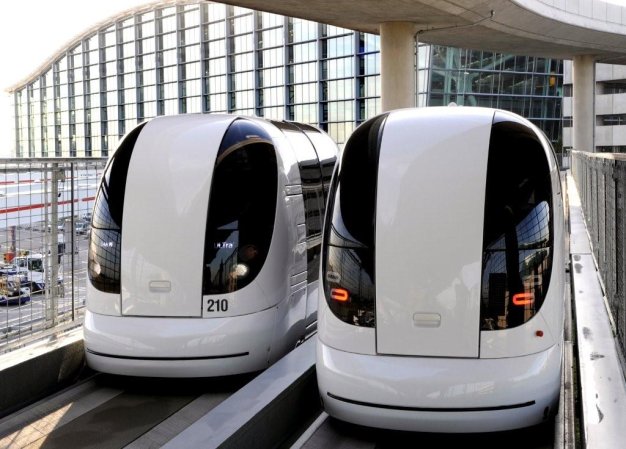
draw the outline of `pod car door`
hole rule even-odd
[[[463,107],[451,112],[449,108],[391,112],[381,130],[376,205],[375,269],[376,287],[376,341],[378,353],[423,356],[462,357],[479,357],[480,278],[486,175],[489,144],[493,110],[474,109],[470,114]]]
[[[202,313],[202,293],[203,253],[202,248],[205,236],[207,213],[212,176],[220,143],[234,117],[198,115],[194,117],[166,117],[148,122],[138,138],[130,160],[125,190],[121,255],[122,315],[155,316],[200,317]]]

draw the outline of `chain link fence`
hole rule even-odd
[[[613,319],[622,353],[626,356],[626,246],[626,154],[606,153],[589,153],[572,151],[572,173],[581,197],[582,206],[594,253]]]
[[[80,158],[62,159],[45,159],[0,159],[0,352],[5,352],[47,334],[53,328],[81,324],[85,302],[87,251],[91,213],[99,180],[107,159]]]

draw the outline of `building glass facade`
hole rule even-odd
[[[459,105],[490,107],[511,111],[528,119],[544,131],[553,143],[561,141],[561,131],[563,75],[562,61],[529,56],[517,56],[477,50],[471,50],[439,46],[420,46],[418,53],[419,62],[418,85],[418,106],[446,105],[453,102]]]
[[[32,78],[13,90],[16,157],[77,156],[107,157],[123,135],[139,123],[159,115],[208,112],[253,115],[279,120],[294,120],[315,125],[328,132],[339,145],[343,144],[357,125],[380,112],[380,41],[378,36],[313,22],[216,3],[195,0],[141,7],[86,33]],[[556,140],[560,132],[560,62],[528,57],[517,57],[441,47],[420,47],[419,104],[439,105],[455,101],[459,104],[499,107],[517,112],[538,122],[552,140]]]

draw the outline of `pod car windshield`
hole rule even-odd
[[[261,127],[246,119],[238,119],[231,124],[223,139],[217,156],[210,194],[205,241],[203,276],[203,295],[228,293],[241,289],[250,283],[260,271],[269,250],[272,237],[275,218],[277,197],[277,163],[275,151],[269,136]]]
[[[550,173],[547,159],[549,155],[534,131],[521,122],[512,121],[496,113],[490,140],[486,190],[482,267],[481,310],[481,330],[499,330],[519,326],[532,318],[542,305],[548,288],[551,272],[553,246],[552,193]]]
[[[356,326],[375,327],[375,229],[377,180],[380,146],[382,131],[387,114],[366,121],[355,130],[345,147],[330,189],[323,241],[324,254],[323,269],[325,296],[330,309],[340,320]]]
[[[100,187],[96,197],[92,221],[88,257],[88,276],[93,286],[98,290],[109,293],[120,293],[121,259],[121,242],[124,199],[129,165],[133,150],[138,137],[145,124],[145,121],[127,134],[109,161],[104,173]]]

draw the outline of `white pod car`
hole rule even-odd
[[[557,411],[562,365],[565,246],[565,230],[560,179],[553,151],[545,136],[527,120],[508,112],[482,108],[426,108],[392,111],[369,120],[356,129],[342,152],[330,191],[322,251],[323,291],[320,297],[317,357],[318,384],[325,409],[331,416],[361,425],[402,430],[437,432],[489,432],[531,426],[545,421]]]
[[[98,191],[92,219],[88,261],[88,285],[84,337],[88,365],[98,371],[127,375],[169,377],[198,377],[227,375],[261,370],[293,348],[316,324],[321,236],[326,195],[337,153],[336,144],[325,134],[307,125],[223,115],[189,115],[159,117],[134,128],[123,140],[107,165]]]

